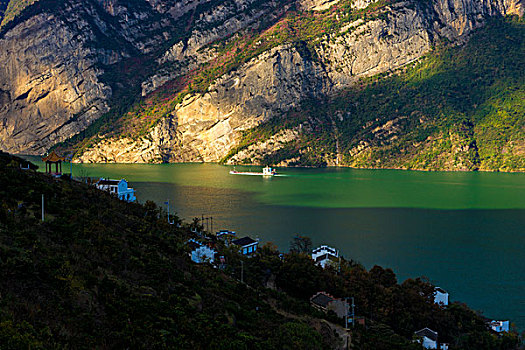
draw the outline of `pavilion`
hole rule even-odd
[[[42,161],[46,163],[46,173],[50,174],[59,175],[62,173],[61,164],[65,159],[65,158],[60,156],[55,153],[55,151],[52,151],[51,153],[44,157],[42,157]],[[53,174],[52,169],[53,164],[55,165],[55,170],[56,170]]]

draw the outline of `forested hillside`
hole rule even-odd
[[[516,19],[494,20],[485,28],[474,34],[464,46],[440,47],[410,66],[393,73],[362,80],[360,84],[320,103],[314,101],[291,113],[245,132],[239,147],[233,150],[225,160],[276,164],[283,161],[292,165],[344,165],[356,167],[420,169],[429,170],[484,170],[525,171],[525,68],[525,21]],[[300,130],[295,139],[282,144],[279,150],[257,147],[283,129]]]
[[[309,255],[297,250],[282,256],[271,243],[267,243],[250,258],[240,255],[235,247],[226,247],[212,235],[207,240],[190,231],[202,229],[198,223],[175,225],[168,224],[165,212],[150,201],[142,205],[123,202],[102,191],[64,177],[60,179],[20,168],[26,161],[0,152],[0,343],[3,349],[97,348],[258,349],[346,349],[344,322],[333,314],[324,314],[309,306],[309,298],[321,289],[337,297],[354,296],[358,315],[365,318],[365,326],[357,325],[348,332],[350,349],[420,349],[412,340],[414,331],[427,327],[439,332],[439,341],[451,343],[450,349],[515,349],[518,344],[517,334],[498,335],[489,331],[482,317],[458,302],[444,309],[433,302],[434,287],[424,279],[409,279],[399,284],[393,271],[376,266],[369,271],[350,259],[342,259],[339,267],[325,269],[315,265]],[[209,264],[193,264],[188,255],[190,249],[186,243],[189,237],[214,244],[225,257],[226,266],[220,269]],[[41,221],[41,195],[45,197],[45,222]],[[243,284],[239,281],[243,261]]]

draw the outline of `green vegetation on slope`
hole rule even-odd
[[[9,1],[7,0],[0,0],[0,23],[1,23],[4,17],[5,11],[7,7]]]
[[[465,46],[458,47],[438,48],[415,64],[394,75],[374,77],[324,103],[308,102],[292,116],[279,117],[245,133],[241,149],[272,136],[267,130],[279,129],[284,121],[293,120],[296,125],[302,123],[305,128],[300,140],[293,144],[294,157],[302,150],[306,150],[297,165],[333,164],[336,157],[336,140],[339,140],[339,151],[343,164],[356,167],[396,167],[412,169],[483,170],[525,171],[525,69],[525,21],[515,18],[494,20],[473,35]],[[250,161],[275,163],[291,155],[284,151],[282,158],[271,155]]]
[[[332,314],[323,314],[309,306],[308,300],[316,291],[324,290],[336,296],[355,296],[358,314],[366,318],[366,327],[358,326],[351,331],[351,349],[420,349],[411,340],[414,331],[427,326],[438,331],[441,342],[451,342],[451,349],[515,349],[518,343],[515,333],[499,336],[487,330],[483,318],[457,302],[444,309],[433,303],[433,286],[421,279],[408,280],[399,285],[392,270],[376,266],[369,271],[354,262],[342,259],[340,268],[323,269],[315,265],[310,256],[301,252],[286,254],[283,261],[273,244],[267,244],[249,259],[211,238],[226,259],[226,269],[216,269],[207,264],[197,265],[190,262],[186,240],[196,236],[189,231],[200,224],[168,225],[164,212],[151,201],[143,205],[126,203],[94,188],[68,179],[57,179],[29,170],[20,170],[21,159],[0,152],[0,341],[3,349],[38,348],[85,348],[300,349],[333,348],[342,342],[334,332],[336,323],[343,323]],[[41,194],[45,194],[46,212],[45,222],[40,221]],[[280,291],[265,288],[266,283],[272,280]],[[241,260],[244,266],[244,283],[239,283]]]
[[[39,0],[0,0],[0,28],[2,27],[12,20],[17,16],[26,8],[34,3]],[[5,9],[5,12],[2,10]]]

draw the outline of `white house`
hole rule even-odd
[[[124,179],[119,180],[107,179],[101,178],[95,185],[98,189],[109,192],[115,195],[120,199],[128,202],[132,202],[136,201],[135,192],[134,188],[128,188],[128,182]]]
[[[230,240],[236,237],[236,232],[234,231],[225,230],[221,230],[217,232],[216,233],[216,237],[223,240]]]
[[[214,249],[207,246],[200,246],[192,251],[191,254],[191,260],[196,263],[202,263],[206,262],[213,263],[214,261],[215,254],[217,253]]]
[[[488,323],[489,328],[499,333],[502,332],[509,332],[510,328],[509,327],[509,321],[498,321],[494,320]]]
[[[324,268],[328,265],[332,263],[333,261],[338,259],[339,255],[338,251],[334,248],[330,247],[326,245],[321,245],[321,246],[317,248],[312,251],[312,258],[316,263],[316,264],[321,266]]]
[[[417,341],[422,344],[423,347],[427,349],[437,349],[437,345],[438,333],[428,328],[424,328],[414,333],[415,335],[418,339]]]
[[[242,238],[232,241],[232,244],[239,246],[240,246],[240,250],[243,255],[249,255],[255,252],[257,249],[259,241],[258,241],[247,236]]]
[[[443,306],[447,306],[448,304],[449,294],[443,289],[439,287],[436,287],[434,291],[434,301],[435,303]]]

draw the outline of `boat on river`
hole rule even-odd
[[[230,171],[229,173],[235,175],[244,175],[263,176],[272,176],[276,175],[276,170],[268,166],[262,169],[262,172],[248,172],[236,171],[235,169]]]

